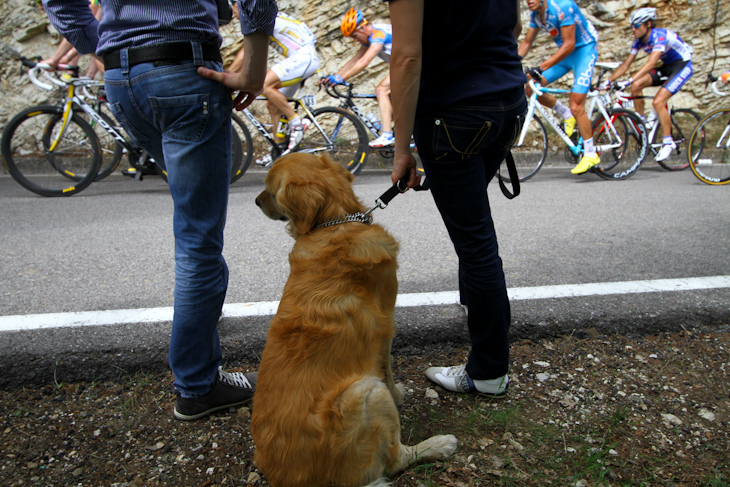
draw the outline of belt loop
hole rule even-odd
[[[204,66],[204,59],[201,42],[195,41],[191,41],[192,50],[193,56],[193,62],[194,66]]]
[[[128,75],[130,69],[128,55],[128,48],[125,47],[119,51],[120,59],[120,67],[124,75]]]

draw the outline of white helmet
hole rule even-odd
[[[630,24],[634,25],[638,24],[642,24],[650,20],[656,20],[657,17],[655,8],[646,7],[644,8],[640,8],[634,11],[631,15],[629,20]]]

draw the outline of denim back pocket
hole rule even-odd
[[[434,161],[453,162],[468,159],[479,153],[484,146],[492,125],[492,121],[466,122],[448,122],[443,119],[436,119],[433,123],[433,143],[432,148]]]
[[[191,94],[168,97],[148,97],[156,125],[165,136],[175,140],[191,142],[196,142],[200,140],[203,134],[210,115],[209,94]]]

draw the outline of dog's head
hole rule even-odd
[[[268,218],[289,221],[289,232],[294,237],[308,233],[318,222],[345,217],[345,215],[365,211],[363,204],[355,197],[351,184],[355,177],[344,168],[325,155],[317,156],[311,154],[293,153],[279,159],[273,164],[266,177],[265,182],[266,189],[257,196],[256,203]]]

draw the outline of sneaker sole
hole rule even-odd
[[[232,408],[241,406],[251,402],[251,399],[237,403],[225,405],[213,408],[197,414],[195,415],[186,415],[179,412],[175,406],[173,413],[175,418],[184,421],[189,421],[198,419],[211,414],[218,411],[228,408]]]

